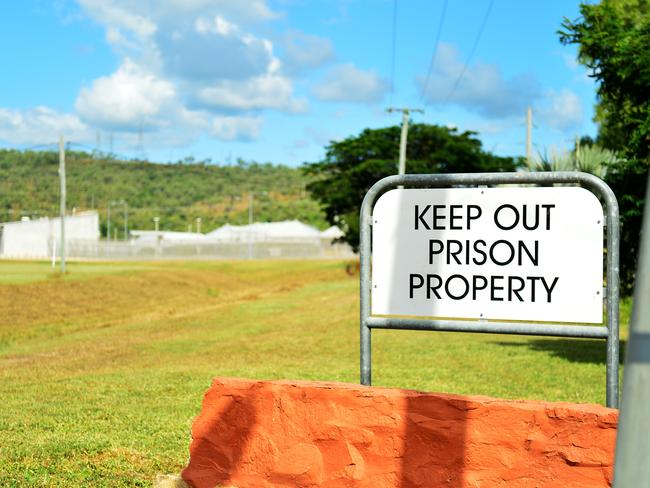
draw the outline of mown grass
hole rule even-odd
[[[305,379],[358,382],[358,278],[347,275],[341,262],[222,262],[103,264],[76,263],[64,280],[49,278],[29,263],[9,263],[15,274],[22,264],[36,278],[0,288],[0,486],[150,486],[155,473],[178,473],[187,461],[191,420],[198,414],[203,395],[215,375],[268,379]],[[602,403],[604,399],[605,367],[605,342],[598,341],[399,331],[373,332],[373,378],[376,385],[503,397]],[[627,322],[629,307],[626,301],[622,321]],[[7,263],[0,263],[1,276]]]
[[[109,274],[122,274],[145,269],[155,269],[161,266],[157,263],[138,262],[124,263],[95,263],[70,261],[66,262],[66,275],[61,274],[59,263],[58,259],[53,267],[51,262],[43,261],[0,261],[0,284],[23,284],[54,279],[73,280],[81,280]]]

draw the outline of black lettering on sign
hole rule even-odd
[[[549,288],[545,278],[541,277],[542,283],[546,290],[547,294],[547,302],[550,303],[551,301],[551,294],[559,279],[559,277],[555,277]]]
[[[480,218],[482,214],[482,208],[477,205],[470,204],[467,208],[467,229],[471,231],[471,222],[472,220],[476,220]],[[477,211],[474,213],[472,213],[472,209],[473,210]]]
[[[444,222],[443,224],[438,224],[439,219],[444,221],[446,217],[443,213],[439,214],[438,213],[439,210],[443,210],[445,207],[445,205],[433,205],[433,229],[436,230],[444,230],[445,228]]]
[[[447,279],[445,283],[445,292],[451,299],[456,300],[461,300],[466,297],[469,292],[469,283],[465,277],[459,274],[454,274]],[[464,287],[464,291],[459,295],[454,295],[450,289],[450,285],[454,279],[459,280],[463,283]]]
[[[541,220],[542,218],[540,208],[546,210],[544,217],[543,227],[547,230],[550,230],[551,224],[551,209],[555,208],[555,204],[535,204],[533,209],[527,204],[523,204],[521,212],[514,205],[508,204],[503,204],[496,209],[494,215],[494,221],[498,228],[502,230],[511,230],[517,226],[521,220],[524,229],[529,230],[538,230],[542,224]]]
[[[433,264],[434,256],[441,253],[444,247],[444,246],[441,240],[434,239],[430,239],[429,242],[429,264]]]
[[[503,204],[497,208],[494,214],[494,221],[498,228],[502,230],[510,230],[517,226],[520,218],[518,210],[514,206],[510,204]],[[509,224],[505,224],[501,221],[507,221],[505,216],[501,216],[504,209],[509,209],[512,214],[512,222]],[[507,216],[507,212],[504,214]]]
[[[550,226],[551,218],[550,214],[552,208],[555,208],[555,204],[544,204],[543,203],[542,208],[546,209],[546,230],[550,230]]]
[[[495,295],[495,291],[499,291],[504,290],[504,286],[499,286],[496,284],[497,280],[503,280],[505,276],[499,275],[495,276],[491,276],[491,300],[494,301],[504,301],[503,297],[498,297]]]
[[[440,276],[436,274],[427,274],[427,299],[431,299],[431,291],[437,299],[442,299],[437,290],[442,286],[442,280]],[[437,282],[434,286],[431,282],[435,280]]]
[[[484,249],[478,249],[480,244],[481,248],[485,248],[486,244],[487,244],[484,240],[480,239],[476,241],[475,241],[473,245],[473,250],[474,248],[475,253],[479,254],[482,258],[481,260],[477,260],[476,256],[473,259],[473,263],[477,265],[482,265],[486,263],[487,259],[487,255],[485,251],[482,250]]]
[[[529,249],[521,239],[518,243],[518,263],[521,267],[522,263],[523,250],[527,255],[531,262],[534,266],[538,266],[539,262],[539,251],[538,247],[539,241],[537,240],[534,241],[534,253],[531,253]]]
[[[413,293],[415,289],[420,288],[422,287],[424,283],[424,279],[422,275],[418,274],[410,274],[409,279],[410,284],[409,285],[409,297],[412,299],[414,295]],[[417,280],[418,282],[415,281]]]
[[[415,230],[418,230],[420,224],[427,230],[432,230],[424,219],[424,215],[431,207],[431,205],[427,205],[421,213],[419,211],[419,205],[415,205]]]
[[[462,220],[463,216],[459,214],[456,210],[461,210],[464,205],[452,204],[450,207],[450,213],[449,217],[450,221],[449,230],[461,230],[463,229],[462,225],[455,225],[455,220]]]
[[[513,301],[513,295],[517,297],[520,302],[525,302],[519,292],[525,288],[525,280],[518,276],[508,276],[508,301]],[[515,288],[514,283],[516,280],[519,284],[519,286]]]
[[[514,258],[515,252],[514,248],[510,242],[505,240],[498,240],[493,243],[490,247],[489,252],[490,258],[492,262],[500,266],[506,266],[511,263]],[[501,261],[497,259],[497,256],[495,256],[495,250],[500,243],[502,249],[504,244],[507,251],[507,257]]]
[[[474,275],[472,278],[472,299],[475,300],[477,299],[477,291],[486,289],[488,284],[487,278],[481,275]],[[480,286],[478,283],[480,280],[482,283]]]
[[[448,265],[451,264],[451,258],[453,257],[454,261],[458,264],[462,264],[460,259],[458,259],[458,254],[462,253],[463,246],[461,241],[451,239],[447,241],[447,252],[446,257],[447,255],[446,261]],[[453,246],[455,249],[451,250]]]

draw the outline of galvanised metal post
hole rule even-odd
[[[360,221],[360,359],[360,372],[361,384],[370,386],[372,381],[371,374],[371,330],[366,323],[370,315],[370,302],[369,298],[370,294],[371,278],[370,262],[371,248],[371,214],[374,203],[378,195],[378,189],[372,190],[378,185],[374,185],[367,193],[362,203]]]
[[[579,172],[546,172],[522,173],[395,175],[387,177],[374,184],[364,197],[360,214],[360,374],[361,384],[369,386],[372,382],[371,353],[371,328],[467,332],[588,338],[607,339],[606,370],[606,406],[618,408],[619,324],[619,277],[620,241],[618,204],[612,190],[600,179],[590,174]],[[402,185],[411,188],[439,188],[459,186],[497,185],[499,184],[570,184],[582,186],[596,195],[605,205],[605,215],[607,232],[606,279],[607,286],[605,296],[607,323],[605,327],[592,326],[509,322],[432,320],[370,317],[371,257],[371,240],[372,210],[379,196],[389,190]]]
[[[619,488],[648,486],[650,474],[650,424],[648,413],[650,406],[650,237],[650,183],[646,195],[643,230],[636,278],[634,298],[634,307],[625,364],[623,396],[618,429],[614,475],[614,487]]]

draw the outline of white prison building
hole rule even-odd
[[[48,259],[55,252],[58,256],[61,233],[61,218],[41,218],[32,220],[24,220],[13,222],[0,223],[0,257],[6,258]],[[100,237],[99,226],[99,217],[97,211],[88,211],[74,214],[65,217],[65,234],[66,242],[78,240],[98,242]]]

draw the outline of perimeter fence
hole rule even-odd
[[[142,242],[137,240],[121,241],[71,240],[67,242],[67,254],[70,258],[106,260],[212,259],[346,259],[356,257],[348,244],[332,243],[330,239],[284,239],[282,240],[245,242],[241,241],[167,241],[163,240]]]

